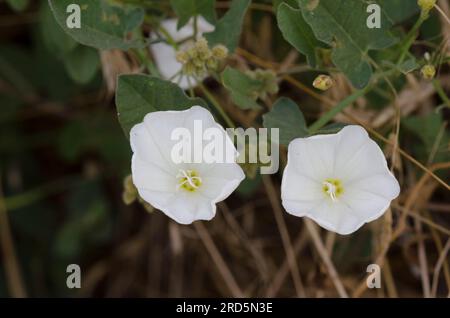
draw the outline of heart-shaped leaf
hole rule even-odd
[[[142,40],[130,38],[128,33],[143,23],[144,14],[144,10],[140,8],[126,7],[115,6],[104,0],[49,0],[49,4],[58,23],[64,30],[78,42],[85,45],[100,49],[110,49],[117,48],[125,50],[135,47],[141,47],[145,44]],[[80,28],[69,28],[67,22],[74,13],[73,19],[76,19],[76,11],[72,11],[66,12],[70,5],[74,5],[80,7]]]
[[[265,128],[279,128],[280,144],[287,145],[294,139],[300,137],[304,137],[308,135],[308,131],[304,117],[297,104],[288,98],[282,97],[276,101],[271,110],[271,111],[263,115],[263,124]]]
[[[133,126],[143,121],[145,115],[151,112],[157,111],[178,110],[184,110],[196,105],[200,106],[207,107],[206,103],[200,98],[189,98],[180,87],[170,81],[166,81],[156,77],[141,74],[137,75],[120,75],[116,92],[116,103],[118,112],[119,122],[128,138],[129,132]]]

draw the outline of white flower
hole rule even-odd
[[[203,129],[216,128],[223,134],[225,143],[224,150],[237,154],[235,147],[223,128],[217,124],[209,111],[198,105],[184,111],[163,111],[153,112],[146,115],[143,122],[134,126],[130,133],[130,141],[133,152],[132,163],[132,178],[140,196],[147,202],[181,224],[189,224],[197,220],[211,220],[216,214],[216,203],[226,199],[238,186],[245,176],[239,165],[235,163],[183,163],[175,164],[172,158],[172,148],[177,144],[177,140],[172,140],[172,132],[176,129],[182,128],[187,129],[194,137],[194,120],[197,124],[201,120]],[[202,148],[207,142],[201,139]],[[199,142],[197,138],[193,143]]]
[[[192,77],[188,77],[181,74],[182,67],[183,65],[177,61],[176,56],[177,52],[173,46],[164,42],[160,42],[149,45],[158,69],[164,79],[177,83],[180,87],[186,90],[197,85],[197,81]],[[179,30],[177,30],[178,19],[169,19],[161,22],[161,26],[170,36],[175,41],[181,41],[193,36],[194,32],[194,20],[192,17],[189,22]],[[197,20],[197,40],[201,37],[203,33],[211,32],[214,30],[214,26],[210,24],[202,17],[198,15]],[[180,51],[192,45],[194,41],[184,41],[179,47]],[[150,40],[155,40],[158,38],[155,32],[152,32],[150,36]]]
[[[388,169],[385,157],[377,144],[370,139],[366,131],[360,126],[346,126],[339,133],[328,135],[319,135],[306,138],[299,138],[294,140],[289,144],[288,163],[285,169],[282,182],[281,192],[283,207],[292,215],[309,217],[328,230],[343,234],[349,234],[360,228],[363,224],[377,219],[387,210],[391,201],[397,197],[400,190],[398,182]]]

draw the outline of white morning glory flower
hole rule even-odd
[[[183,66],[184,65],[177,61],[176,56],[177,52],[173,46],[164,42],[160,42],[149,45],[154,58],[156,66],[164,79],[170,80],[178,85],[185,90],[196,86],[198,82],[195,78],[182,75],[181,72]],[[170,36],[175,41],[181,41],[193,36],[194,32],[194,20],[192,17],[189,22],[179,30],[177,30],[178,19],[169,19],[161,22],[161,26]],[[214,26],[209,23],[202,17],[198,15],[197,20],[197,39],[201,38],[202,34],[205,33],[214,31]],[[178,49],[183,50],[192,45],[194,43],[193,39],[182,43]],[[152,32],[149,39],[154,40],[158,39],[156,33]],[[163,37],[165,35],[160,32]]]
[[[194,106],[186,111],[160,111],[147,114],[142,122],[134,126],[130,132],[130,141],[133,152],[132,163],[132,178],[141,198],[179,223],[184,224],[189,224],[197,220],[211,220],[216,214],[216,203],[226,199],[238,186],[245,177],[243,170],[235,161],[226,163],[205,163],[204,159],[196,163],[177,163],[173,158],[173,149],[180,142],[173,139],[173,130],[182,129],[189,132],[193,136],[191,149],[193,157],[210,143],[208,140],[196,138],[196,124],[201,123],[203,131],[212,128],[223,136],[225,151],[231,152],[236,157],[237,151],[222,126],[216,123],[210,112],[201,106]]]
[[[296,216],[305,216],[310,218],[326,229],[343,235],[352,233],[358,229],[364,224],[378,218],[387,210],[391,201],[399,195],[400,188],[396,179],[388,169],[386,160],[380,148],[368,135],[362,127],[353,125],[344,127],[339,133],[328,135],[319,135],[306,138],[298,138],[289,143],[288,162],[283,175],[281,193],[283,205],[287,212]]]

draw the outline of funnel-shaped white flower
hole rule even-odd
[[[283,175],[281,192],[283,207],[292,215],[309,217],[325,228],[343,235],[352,233],[358,229],[364,224],[378,218],[387,210],[391,201],[397,197],[400,190],[398,182],[388,169],[385,157],[377,144],[370,139],[366,131],[360,126],[346,126],[339,133],[328,135],[319,135],[306,138],[298,138],[289,143],[288,162]]]
[[[182,67],[183,65],[177,61],[176,56],[177,52],[173,46],[164,42],[160,42],[149,45],[157,67],[163,78],[171,81],[177,84],[184,89],[188,89],[197,85],[197,82],[195,78],[186,76],[181,74]],[[194,35],[194,20],[192,17],[187,24],[178,30],[177,29],[178,19],[169,19],[161,22],[161,26],[169,35],[171,39],[177,42],[187,39]],[[197,20],[197,39],[201,37],[203,33],[214,31],[214,26],[210,24],[202,17],[198,15]],[[190,46],[195,42],[192,39],[184,42],[177,49],[182,50]],[[152,32],[150,36],[151,41],[158,39],[156,32]],[[164,37],[163,32],[160,36]]]
[[[173,150],[179,141],[172,139],[174,129],[182,129],[189,132],[192,137],[192,156],[195,156],[195,151],[204,148],[210,143],[206,140],[198,139],[195,131],[196,123],[201,122],[203,130],[213,128],[223,136],[225,151],[237,155],[235,147],[223,128],[217,124],[209,111],[198,105],[184,111],[165,111],[153,112],[146,115],[143,122],[134,126],[130,133],[130,141],[133,152],[132,163],[132,178],[140,196],[147,202],[181,224],[189,224],[197,220],[210,220],[216,215],[216,203],[226,199],[238,186],[245,176],[240,166],[234,162],[228,163],[205,163],[205,159],[197,163],[175,163],[173,156]]]

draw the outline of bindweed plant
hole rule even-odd
[[[1,14],[16,16],[0,20],[0,35],[8,41],[0,46],[0,100],[5,109],[2,113],[0,217],[19,235],[17,265],[31,258],[41,267],[50,262],[56,267],[36,274],[28,263],[18,271],[7,264],[0,266],[9,276],[0,295],[68,295],[58,268],[71,261],[84,265],[87,272],[81,293],[88,296],[364,296],[446,296],[450,289],[450,272],[447,255],[450,244],[449,194],[450,134],[447,126],[449,110],[450,8],[446,0],[170,0],[52,0],[44,1],[9,0],[0,9]],[[385,284],[372,290],[363,278],[368,264],[380,266]],[[41,273],[50,282],[51,292],[42,286]],[[9,231],[2,231],[1,240],[11,241]],[[44,184],[31,191],[29,184]]]

